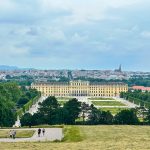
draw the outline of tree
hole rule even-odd
[[[102,111],[101,114],[99,122],[101,124],[112,124],[113,120],[113,116],[110,112],[110,111],[105,112],[107,111]]]
[[[112,124],[113,120],[113,116],[108,110],[107,112],[103,111],[100,110],[96,108],[92,105],[91,104],[91,109],[89,117],[89,123],[94,125],[97,124]]]
[[[94,107],[93,103],[90,107],[90,112],[88,118],[89,118],[88,122],[93,125],[99,124],[99,118],[101,114],[101,111]]]
[[[6,83],[4,84],[7,90],[7,92],[8,90],[11,95],[12,99],[13,102],[17,102],[22,94],[22,93],[17,84],[12,82],[13,83]]]
[[[32,115],[30,113],[26,113],[26,115],[25,113],[23,117],[22,115],[22,118],[20,120],[22,126],[27,126],[31,127],[33,121],[32,120]]]
[[[117,113],[114,119],[114,122],[118,124],[129,124],[127,125],[138,124],[139,122],[139,121],[135,111],[132,109],[130,110],[122,110],[121,112]]]
[[[29,95],[28,93],[26,96],[26,92],[30,91],[29,92],[31,93],[31,97],[33,98],[38,95],[38,92],[35,90],[24,90],[24,89],[19,87],[15,82],[3,82],[5,83],[0,83],[0,126],[11,126],[15,123],[16,115],[17,105],[19,104],[21,107],[26,108],[23,105],[29,101],[28,97]]]
[[[45,122],[43,114],[42,114],[38,112],[32,115],[32,125],[38,125],[45,124]]]
[[[11,104],[11,100],[10,102],[8,98],[8,100],[4,97],[1,95],[0,98],[0,126],[3,127],[1,126],[11,127],[15,122],[15,113],[13,109],[13,105],[14,106],[12,102]]]
[[[84,102],[82,103],[81,104],[81,110],[82,114],[81,114],[83,122],[83,124],[84,124],[86,116],[88,116],[89,110],[90,110],[90,106]]]
[[[120,94],[120,98],[124,98],[124,92],[121,92]]]
[[[52,124],[53,124],[55,119],[56,111],[60,106],[56,98],[52,96],[50,97],[48,97],[43,103],[39,103],[39,107],[40,105],[38,112],[42,114],[44,118],[45,122],[45,123]]]
[[[66,122],[68,124],[75,124],[75,121],[78,117],[81,111],[81,102],[77,102],[79,101],[75,98],[72,99],[65,103],[63,108],[64,108],[67,113],[68,111],[67,115],[68,113],[67,117]]]
[[[67,110],[61,107],[56,110],[55,121],[54,119],[55,124],[67,124],[67,120],[69,115]]]
[[[31,88],[26,92],[26,96],[30,99],[31,99],[37,96],[39,93],[36,89],[31,89]]]
[[[21,107],[26,104],[29,100],[27,97],[21,97],[17,103],[20,107]]]

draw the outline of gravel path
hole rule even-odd
[[[124,99],[120,98],[116,98],[116,101],[118,101],[128,106],[128,108],[134,108],[139,107],[139,106]]]
[[[33,114],[37,112],[39,107],[38,103],[40,102],[42,103],[47,97],[42,96],[42,97],[39,98],[38,102],[37,101],[35,105],[32,105],[32,106],[29,110],[28,112],[33,115]]]
[[[94,107],[99,108],[130,108],[127,106],[99,106],[97,105]]]
[[[84,102],[87,104],[91,105],[92,104],[90,100],[89,101],[88,97],[75,97],[79,100],[77,101]]]
[[[117,100],[91,100],[89,101],[93,101],[98,102],[96,101],[101,102],[115,102]]]
[[[38,129],[36,128],[29,128],[31,129],[15,129],[16,133],[17,131],[18,130],[35,130],[35,131],[34,135],[30,138],[18,138],[14,139],[6,138],[0,138],[0,142],[21,142],[36,141],[51,141],[58,140],[62,140],[63,136],[63,129],[61,128],[45,128],[45,132],[46,130],[44,137],[41,133],[41,135],[39,138],[37,132]],[[7,129],[2,129],[5,130],[9,130]]]

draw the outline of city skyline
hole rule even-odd
[[[146,0],[92,0],[94,1],[86,0],[81,1],[59,0],[56,1],[52,0],[37,0],[33,1],[27,0],[26,1],[8,0],[4,1],[0,0],[0,57],[1,55],[0,64],[2,65],[17,66],[21,68],[52,69],[77,69],[96,70],[114,70],[122,63],[123,70],[132,71],[149,71],[150,65],[149,61],[150,47],[149,41],[150,37],[149,17],[150,11],[149,9],[150,1]]]
[[[112,71],[116,72],[116,71],[118,72],[120,68],[115,67],[113,68],[99,68],[93,69],[95,68],[90,69],[82,68],[76,68],[72,69],[68,68],[59,68],[61,69],[57,68],[36,68],[22,67],[18,66],[4,65],[0,65],[0,71],[7,71],[5,72],[10,71],[12,71],[19,70],[17,71],[21,70],[19,71],[24,70],[46,70],[51,71],[55,70],[57,71],[61,70],[59,71],[63,70],[78,71],[76,70],[83,71],[95,71],[93,70],[98,71]],[[150,74],[150,71],[133,70],[125,70],[122,66],[121,64],[121,70],[122,74],[124,72],[144,72],[142,73],[146,72],[144,73],[149,72]],[[118,67],[120,67],[119,65]]]

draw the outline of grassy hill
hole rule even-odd
[[[149,150],[150,148],[150,126],[105,126],[101,125],[103,126],[65,126],[65,137],[63,141],[64,142],[40,142],[12,143],[0,143],[0,148],[4,150],[10,150],[8,149],[14,150],[18,149],[25,150],[37,150],[42,149],[47,150],[51,149],[52,150]]]

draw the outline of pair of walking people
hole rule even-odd
[[[11,138],[15,139],[16,135],[16,131],[14,130],[10,130],[9,134],[10,138]]]
[[[42,129],[39,128],[38,131],[38,137],[40,137],[42,132],[43,136],[45,135],[45,129],[44,128]]]

